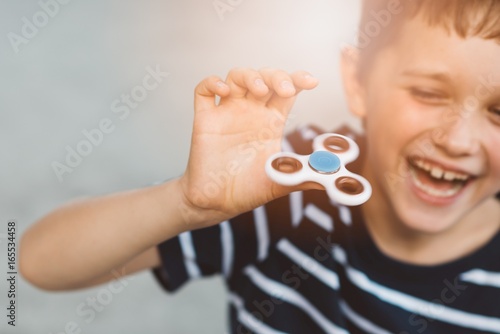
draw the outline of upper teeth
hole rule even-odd
[[[419,160],[415,160],[414,162],[416,166],[417,166],[423,170],[429,172],[432,177],[438,179],[444,179],[448,181],[452,181],[456,180],[465,181],[470,177],[468,175],[461,173],[449,171],[445,171],[441,168],[437,166],[431,165],[430,163]]]

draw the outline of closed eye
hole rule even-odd
[[[489,115],[490,115],[490,119],[497,124],[500,125],[500,106],[496,106],[498,107],[492,107],[488,109]]]
[[[426,103],[436,104],[437,103],[441,103],[449,99],[448,98],[447,96],[441,93],[417,88],[411,88],[410,90],[410,94],[415,98],[420,101]]]

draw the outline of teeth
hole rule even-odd
[[[433,167],[431,170],[431,176],[437,179],[441,179],[444,173],[444,172],[441,168],[437,167]]]
[[[411,169],[411,172],[412,178],[416,186],[423,191],[432,196],[444,198],[453,196],[459,192],[463,185],[457,184],[455,186],[448,190],[439,190],[427,185],[423,184],[418,178],[415,170]]]
[[[444,179],[448,181],[451,181],[457,178],[457,175],[455,173],[448,171],[444,173]]]
[[[417,161],[414,161],[417,166],[422,169],[428,172],[430,172],[431,171],[431,167],[429,163],[426,163],[420,160],[415,160]]]
[[[432,166],[430,163],[419,160],[414,160],[414,164],[421,169],[429,173],[433,178],[438,179],[444,179],[448,181],[460,180],[461,181],[466,181],[469,177],[468,175],[450,171],[445,171],[441,168],[436,166]]]

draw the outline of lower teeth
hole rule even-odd
[[[445,190],[439,190],[427,185],[423,184],[418,178],[416,172],[413,168],[410,168],[411,174],[414,181],[417,187],[418,188],[428,194],[435,197],[442,197],[440,198],[450,197],[458,193],[462,186],[461,184],[455,184],[451,189]]]

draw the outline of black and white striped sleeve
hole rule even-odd
[[[270,248],[278,239],[290,233],[296,226],[302,216],[302,198],[300,193],[294,193],[289,196],[283,197],[217,225],[203,229],[185,232],[158,245],[158,249],[161,259],[161,266],[153,270],[155,275],[166,290],[174,291],[189,280],[221,273],[226,279],[230,279],[233,273],[239,272],[247,265],[260,262],[266,259]],[[312,139],[317,133],[311,129],[309,138],[304,139],[304,129],[294,131],[284,140],[283,149],[303,154],[311,153]]]
[[[231,251],[228,245],[232,243],[228,222],[224,222],[220,225],[198,230],[185,232],[177,236],[158,245],[158,250],[161,260],[161,266],[153,270],[155,275],[166,290],[170,291],[174,291],[191,279],[195,279],[212,275],[226,270],[227,253]]]
[[[161,260],[161,266],[153,270],[155,275],[166,290],[174,291],[190,280],[221,273],[227,280],[236,271],[251,263],[258,262],[267,256],[267,252],[272,242],[266,217],[265,207],[260,207],[252,211],[240,215],[230,220],[214,226],[198,230],[185,232],[158,245],[158,249]]]

